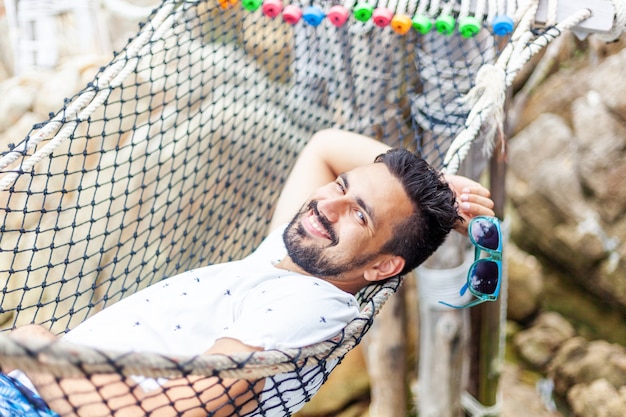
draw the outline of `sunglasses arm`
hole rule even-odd
[[[448,307],[459,309],[469,308],[487,301],[493,301],[495,300],[480,299],[476,299],[466,304],[461,306],[457,306],[441,301],[439,301],[439,303]]]

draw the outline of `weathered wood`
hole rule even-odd
[[[558,0],[554,16],[550,16],[549,4],[549,0],[540,0],[536,15],[534,20],[539,23],[547,23],[551,24],[558,23],[580,10],[587,9],[592,12],[592,16],[575,27],[576,32],[585,32],[589,33],[598,32],[606,32],[610,31],[613,25],[615,13],[615,9],[611,1],[607,0]],[[553,17],[556,22],[549,22]]]
[[[467,390],[470,374],[470,365],[474,360],[471,356],[472,351],[471,347],[473,331],[470,320],[470,309],[454,309],[442,308],[437,299],[432,299],[433,292],[437,292],[451,296],[462,287],[466,279],[466,275],[473,258],[468,252],[469,243],[467,238],[457,233],[451,233],[447,240],[427,262],[418,269],[418,279],[420,294],[420,347],[419,360],[418,409],[420,417],[456,417],[464,415],[461,399],[463,393]],[[459,169],[460,174],[479,181],[488,163],[482,151],[484,138],[478,137]],[[429,271],[440,274],[440,279],[425,280],[424,273]],[[451,283],[455,283],[457,287],[447,288]],[[441,288],[430,288],[434,286],[441,286]]]
[[[466,383],[467,374],[464,370],[465,357],[469,340],[469,312],[465,310],[444,309],[437,305],[437,301],[424,296],[424,292],[436,292],[435,288],[427,288],[436,285],[437,280],[425,278],[427,273],[442,274],[463,274],[463,261],[466,255],[458,236],[452,236],[429,260],[425,266],[418,269],[418,277],[420,296],[420,352],[419,359],[418,412],[420,417],[457,417],[462,415],[460,399]],[[457,265],[450,267],[450,261],[456,261]]]
[[[402,286],[394,296],[387,300],[364,341],[368,370],[370,378],[370,393],[371,397],[369,411],[371,417],[405,417],[407,408],[406,381],[407,370],[406,365],[406,348],[405,313],[406,308],[404,286]]]
[[[500,375],[502,371],[502,348],[501,337],[504,331],[503,326],[505,321],[506,305],[502,300],[506,298],[507,284],[506,263],[503,264],[502,280],[500,296],[496,302],[484,303],[472,309],[472,333],[477,336],[472,343],[471,379],[467,390],[483,407],[493,407],[497,405]],[[501,151],[501,147],[498,145],[490,162],[489,176],[490,180],[490,188],[495,205],[494,210],[498,218],[504,219],[505,187],[506,163]]]
[[[537,11],[535,15],[535,22],[539,24],[557,24],[573,14],[581,10],[586,9],[590,10],[592,14],[590,18],[582,22],[574,28],[576,31],[589,33],[606,32],[610,31],[613,25],[615,13],[615,9],[611,1],[607,0],[559,0],[554,4],[555,10],[551,9],[551,0],[539,0]],[[477,0],[470,0],[469,13],[475,13]],[[506,14],[513,18],[514,11],[506,10]],[[460,10],[461,4],[456,4],[453,8]],[[488,13],[488,9],[483,11]]]

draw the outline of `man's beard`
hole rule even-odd
[[[324,255],[324,250],[335,246],[339,243],[332,225],[317,209],[317,201],[311,201],[307,206],[303,207],[299,213],[295,216],[288,225],[283,234],[283,238],[288,254],[293,262],[309,274],[319,277],[337,277],[347,272],[365,265],[373,259],[376,255],[371,254],[358,257],[349,261],[338,264]],[[302,224],[301,220],[311,209],[316,216],[320,224],[329,235],[331,241],[329,245],[324,247],[318,246],[307,246],[302,242],[309,237]]]

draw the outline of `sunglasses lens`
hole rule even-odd
[[[499,264],[493,261],[485,259],[481,259],[474,263],[470,271],[470,285],[472,289],[480,293],[488,295],[494,294],[498,286],[499,274]]]
[[[496,250],[500,247],[499,233],[496,225],[490,221],[482,219],[478,219],[473,222],[470,231],[472,239],[479,245],[487,249]]]

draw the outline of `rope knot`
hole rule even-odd
[[[501,140],[504,121],[504,107],[506,95],[506,72],[504,69],[492,64],[486,64],[481,67],[477,73],[475,86],[462,98],[463,103],[471,108],[466,121],[466,127],[477,123],[481,128],[482,134],[485,138],[483,151],[486,155],[490,155],[495,143],[496,132]]]

